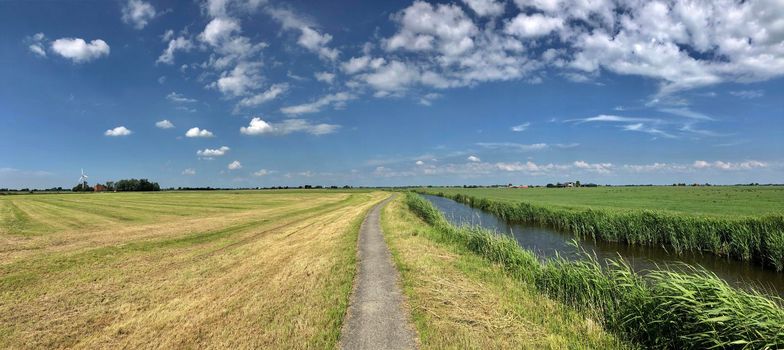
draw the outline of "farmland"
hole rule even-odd
[[[617,188],[507,189],[430,189],[423,192],[438,194],[489,212],[509,221],[532,223],[571,233],[577,237],[645,246],[662,246],[677,252],[689,251],[706,252],[739,260],[756,262],[779,271],[784,270],[784,187],[715,187],[695,188],[661,187],[621,187]]]
[[[0,348],[109,347],[143,347],[153,343],[160,347],[327,348],[336,346],[356,267],[356,234],[366,211],[387,195],[379,192],[295,191],[241,191],[233,192],[194,192],[0,196]]]
[[[666,186],[647,186],[645,187],[543,188],[513,189],[501,188],[440,188],[429,190],[430,193],[441,192],[447,195],[461,194],[508,203],[520,202],[577,209],[638,209],[668,211],[685,214],[715,216],[756,216],[768,214],[784,214],[784,186],[757,186],[753,187],[741,186],[682,187]]]
[[[575,309],[600,323],[607,331],[635,344],[648,348],[780,348],[784,342],[784,311],[781,298],[765,296],[755,291],[750,292],[734,289],[711,273],[698,269],[693,273],[685,273],[664,269],[653,270],[642,276],[632,271],[624,261],[613,258],[601,263],[588,254],[584,260],[570,261],[560,258],[540,262],[532,251],[521,248],[512,238],[474,227],[453,227],[432,204],[416,194],[411,193],[406,196],[406,206],[427,224],[426,234],[430,239],[443,245],[467,251],[502,267],[506,274],[525,286],[536,290]]]

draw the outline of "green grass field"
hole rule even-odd
[[[136,348],[152,346],[166,348],[335,348],[356,272],[356,243],[358,228],[368,209],[389,194],[379,192],[339,191],[218,191],[196,192],[122,193],[0,196],[0,348]]]
[[[544,188],[524,189],[474,189],[452,188],[419,189],[419,192],[441,195],[491,213],[509,221],[536,224],[571,233],[580,238],[624,243],[632,245],[663,246],[676,252],[699,251],[746,261],[753,261],[784,272],[784,187],[661,187]]]
[[[461,188],[440,188],[428,189],[429,192],[442,192],[449,195],[458,193],[505,202],[527,202],[533,204],[548,205],[571,208],[594,208],[663,210],[687,214],[721,216],[755,216],[769,214],[784,214],[784,186],[756,187],[732,186],[688,187],[657,186],[653,187],[535,188],[524,189],[492,188],[465,189]]]

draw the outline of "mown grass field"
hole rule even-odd
[[[578,348],[595,349],[625,348],[629,346],[603,330],[600,324],[548,298],[533,287],[506,273],[503,266],[490,262],[460,245],[450,244],[441,239],[440,228],[429,225],[408,208],[405,196],[401,196],[387,205],[382,213],[382,221],[385,237],[401,275],[404,290],[423,349],[574,349]]]
[[[138,348],[142,347],[183,348],[333,348],[337,342],[356,268],[356,234],[367,209],[388,195],[380,192],[296,191],[187,192],[0,196],[0,348]]]
[[[504,202],[524,202],[541,205],[549,205],[570,208],[590,208],[662,210],[686,214],[720,216],[756,216],[770,214],[784,214],[784,186],[757,186],[753,187],[741,186],[679,187],[668,186],[647,187],[541,188],[518,189],[498,188],[440,188],[428,189],[428,192],[441,192],[450,195],[459,193]]]

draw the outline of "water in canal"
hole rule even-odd
[[[676,254],[661,247],[632,246],[619,243],[582,240],[577,243],[585,251],[595,253],[598,259],[623,257],[637,271],[656,268],[656,265],[677,268],[678,262],[701,266],[711,271],[721,278],[738,287],[747,287],[751,286],[784,296],[784,273],[779,273],[751,264],[720,257],[710,254],[690,253]],[[430,195],[422,196],[436,206],[444,215],[449,222],[455,225],[471,224],[479,226],[503,234],[512,235],[519,245],[534,252],[542,259],[554,257],[556,252],[565,258],[574,259],[579,257],[578,250],[570,243],[575,239],[573,235],[542,227],[508,222],[494,215],[446,198]]]

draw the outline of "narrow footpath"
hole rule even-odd
[[[391,254],[384,240],[380,222],[380,210],[396,196],[394,195],[375,206],[368,214],[361,226],[358,241],[358,270],[341,336],[340,349],[416,349],[416,335],[409,321],[403,303],[403,295],[398,283],[399,275],[393,263]]]

